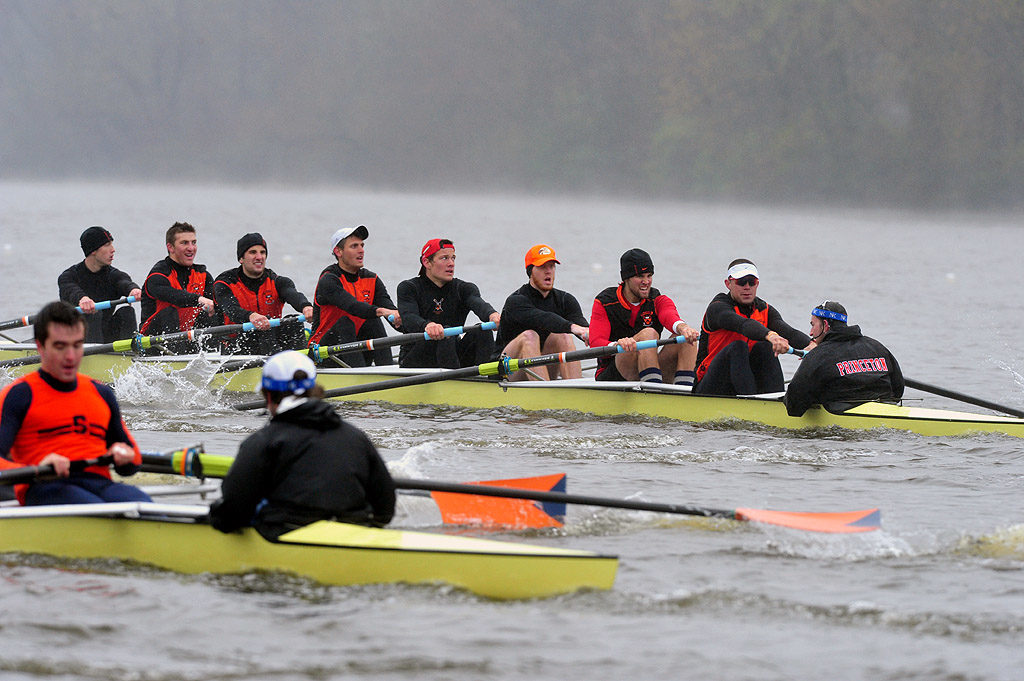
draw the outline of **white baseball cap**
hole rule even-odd
[[[291,393],[299,395],[304,393],[315,385],[316,370],[314,363],[306,354],[293,350],[278,353],[269,358],[264,364],[262,372],[262,388],[270,391]],[[296,371],[304,371],[307,377],[302,379],[295,379]]]
[[[339,229],[332,235],[331,242],[331,250],[333,251],[344,239],[353,234],[362,239],[368,238],[368,229],[364,226],[360,225],[355,227],[344,227]]]

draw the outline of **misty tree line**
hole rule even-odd
[[[519,0],[302,0],[228,0],[221,2],[0,0],[0,153],[7,176],[262,180],[552,191],[575,190],[707,199],[874,202],[937,207],[1004,207],[1024,204],[1024,4],[1015,0],[760,0]]]

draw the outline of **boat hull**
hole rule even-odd
[[[292,573],[327,585],[356,585],[386,583],[430,584],[441,583],[454,585],[488,598],[509,599],[544,597],[586,589],[611,589],[617,568],[617,558],[590,552],[422,532],[362,527],[343,523],[321,521],[282,536],[278,542],[268,542],[252,529],[228,535],[192,520],[151,517],[60,515],[59,509],[69,507],[49,507],[59,511],[47,516],[16,516],[17,509],[0,511],[0,552],[42,554],[72,559],[112,558],[142,563],[186,574],[212,573],[231,574],[265,571]],[[171,505],[128,504],[134,507],[167,508]]]
[[[433,405],[485,409],[512,407],[530,411],[562,409],[603,416],[635,415],[704,424],[727,421],[740,421],[787,429],[838,427],[854,429],[886,428],[909,431],[928,436],[952,436],[989,432],[1024,438],[1024,419],[959,411],[873,403],[866,404],[835,415],[820,407],[812,407],[803,417],[789,417],[779,396],[716,397],[693,395],[685,388],[669,385],[645,385],[638,382],[596,382],[590,379],[548,382],[509,382],[478,378],[434,382],[349,396],[340,399],[360,401],[381,401],[405,405]],[[209,387],[219,390],[253,392],[260,381],[260,368],[216,373],[213,367],[223,359],[216,354],[200,359],[192,357],[139,358],[128,355],[88,355],[84,358],[82,372],[109,382],[139,362],[160,366],[164,370],[209,373]],[[371,367],[366,369],[320,369],[317,381],[327,390],[415,375],[428,370]],[[0,360],[28,350],[0,349]],[[15,367],[7,369],[20,374],[34,367]]]

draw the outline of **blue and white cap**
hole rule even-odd
[[[262,388],[269,391],[283,392],[301,395],[315,386],[316,369],[314,364],[308,356],[300,352],[292,350],[278,353],[269,358],[263,366],[262,375]],[[299,371],[306,373],[306,378],[295,379],[295,374]]]
[[[825,300],[812,310],[812,316],[836,321],[846,324],[848,320],[846,309],[839,302]]]

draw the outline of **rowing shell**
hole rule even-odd
[[[241,574],[257,570],[291,573],[325,584],[342,586],[385,583],[450,584],[492,599],[511,599],[545,597],[585,589],[611,589],[619,562],[617,557],[584,551],[413,531],[371,528],[323,520],[282,535],[276,543],[267,541],[251,528],[227,535],[195,520],[208,514],[205,506],[130,502],[122,503],[0,509],[0,553],[44,554],[71,559],[111,558],[142,563],[186,574]]]
[[[869,402],[836,415],[816,405],[800,417],[788,416],[780,394],[731,397],[692,395],[689,388],[667,384],[646,384],[638,382],[598,382],[588,378],[574,380],[511,382],[476,378],[452,380],[377,391],[341,398],[347,400],[380,401],[406,405],[431,405],[486,409],[513,407],[529,411],[562,409],[603,416],[639,415],[697,423],[740,421],[787,429],[838,427],[853,429],[890,428],[931,436],[955,436],[988,431],[1024,438],[1024,418]],[[137,363],[156,364],[169,372],[189,368],[192,374],[197,361],[195,356],[137,358],[130,355],[86,355],[81,371],[102,380],[111,381]],[[319,369],[317,380],[326,390],[443,370],[373,367],[361,369]],[[259,367],[213,374],[209,382],[212,388],[246,392],[256,390],[261,374]],[[1,349],[0,358],[34,353],[34,347]],[[214,364],[227,359],[213,353],[203,360]],[[32,370],[33,366],[8,369],[16,374]],[[245,359],[235,355],[232,360]]]

